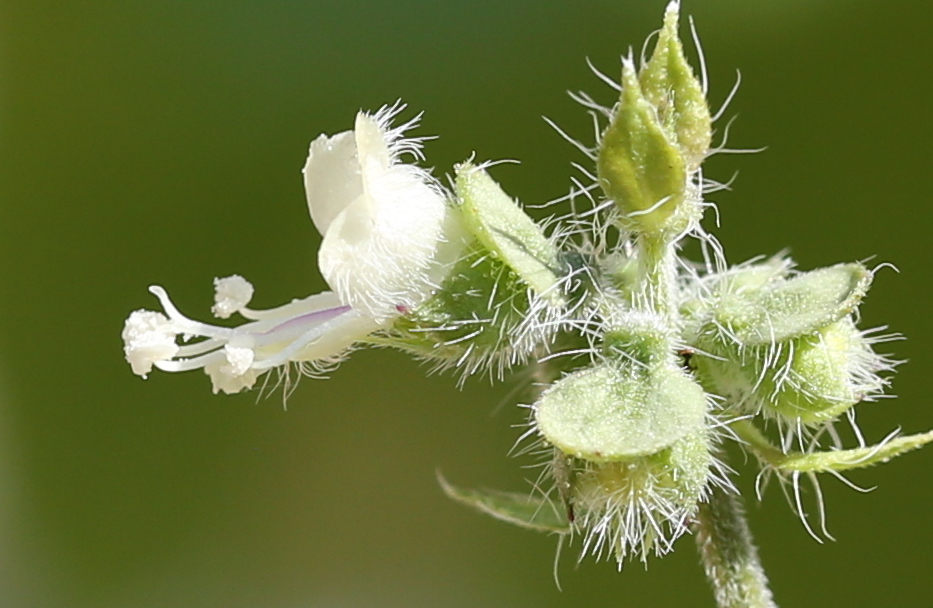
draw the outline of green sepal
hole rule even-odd
[[[852,317],[848,316],[811,334],[792,339],[778,345],[765,345],[744,349],[725,341],[703,346],[704,353],[690,359],[699,380],[710,391],[725,397],[728,402],[741,404],[743,411],[754,413],[761,411],[768,417],[780,417],[792,423],[819,424],[833,420],[865,398],[881,393],[887,382],[877,373],[891,368],[891,362],[873,351],[869,342],[857,328]]]
[[[622,213],[621,221],[630,229],[647,233],[657,233],[661,231],[683,229],[681,225],[671,225],[672,217],[684,202],[687,183],[687,169],[681,152],[659,121],[656,109],[645,97],[631,60],[623,59],[621,96],[615,112],[600,141],[597,160],[597,174],[599,183],[607,197],[613,201]]]
[[[623,360],[603,363],[568,374],[556,382],[541,395],[534,408],[537,427],[546,440],[567,455],[593,462],[607,462],[654,454],[666,448],[682,437],[703,427],[707,408],[706,396],[701,387],[680,368],[669,362],[648,366]]]
[[[438,472],[438,480],[445,494],[455,501],[473,508],[500,520],[534,531],[566,534],[571,531],[567,513],[560,507],[544,497],[522,493],[458,488],[450,483]]]
[[[589,541],[594,526],[601,530],[598,534],[606,543],[606,550],[612,551],[620,564],[632,553],[645,562],[650,552],[664,553],[670,550],[671,541],[684,531],[684,523],[693,517],[709,486],[711,471],[717,466],[712,450],[708,429],[704,428],[680,438],[669,446],[654,454],[626,459],[621,461],[600,463],[575,460],[577,466],[573,479],[572,495],[569,501],[573,511],[575,529],[582,531]],[[636,522],[654,521],[654,525],[639,526]]]
[[[645,98],[656,108],[661,123],[679,145],[689,172],[697,170],[709,152],[712,134],[712,120],[703,88],[686,59],[682,43],[678,35],[679,5],[673,2],[668,5],[655,48],[650,58],[640,72],[639,79]]]
[[[520,207],[488,174],[485,170],[469,163],[457,165],[455,186],[456,194],[466,227],[492,254],[500,259],[526,282],[539,295],[558,303],[563,299],[558,286],[560,279],[559,251],[546,237],[541,229]]]
[[[727,335],[741,346],[753,346],[780,343],[796,337],[812,334],[854,312],[868,290],[873,274],[861,264],[851,262],[800,274],[790,279],[775,278],[756,288],[742,286],[721,295],[715,306],[714,315],[716,327],[709,327],[706,333],[718,333],[719,328],[724,328]]]
[[[876,445],[851,449],[823,451],[806,454],[788,454],[772,465],[781,471],[794,472],[838,472],[867,467],[887,462],[893,458],[922,447],[933,441],[933,430],[925,433],[896,437]]]
[[[370,340],[405,350],[421,357],[438,362],[440,368],[457,367],[466,375],[484,368],[499,374],[508,366],[524,361],[540,344],[548,342],[553,333],[543,321],[552,307],[535,307],[527,283],[499,257],[490,256],[487,247],[474,239],[451,269],[434,295],[419,307],[396,320],[391,330]]]

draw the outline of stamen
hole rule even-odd
[[[157,285],[149,286],[149,291],[158,298],[165,312],[173,323],[176,329],[178,334],[189,334],[207,337],[228,340],[232,335],[234,330],[217,326],[210,325],[192,320],[181,314],[179,310],[173,304],[164,288]]]

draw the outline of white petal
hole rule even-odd
[[[321,135],[310,144],[309,154],[303,170],[306,194],[310,215],[319,233],[325,234],[336,216],[362,194],[361,172],[358,158],[356,141],[353,132],[348,131],[330,137]]]
[[[390,142],[390,136],[375,117],[361,111],[356,117],[354,132],[358,158],[358,162],[363,172],[388,169],[394,160],[389,148]]]
[[[319,253],[319,267],[325,279],[346,303],[380,321],[398,315],[400,309],[414,307],[423,302],[434,288],[430,275],[435,253],[442,240],[447,206],[444,197],[430,185],[423,171],[411,165],[394,164],[384,168],[381,162],[385,150],[384,146],[370,154],[364,147],[360,149],[364,195],[351,203],[336,217],[325,235]],[[361,146],[369,137],[360,139]]]
[[[311,324],[301,334],[289,338],[287,343],[281,343],[256,348],[257,358],[253,365],[254,369],[263,370],[293,362],[337,359],[354,343],[364,339],[370,334],[386,326],[355,310],[349,310],[322,323]]]
[[[328,323],[327,331],[318,339],[310,343],[293,358],[297,361],[330,360],[338,358],[355,343],[365,338],[383,327],[373,319],[352,311]]]

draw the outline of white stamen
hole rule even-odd
[[[252,284],[239,275],[232,275],[227,277],[214,279],[215,293],[215,304],[212,308],[213,313],[217,318],[225,319],[245,308],[252,298],[254,291]]]

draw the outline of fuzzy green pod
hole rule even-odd
[[[766,405],[770,414],[794,421],[799,420],[806,424],[817,424],[833,420],[860,401],[880,393],[887,383],[876,373],[885,367],[884,362],[871,348],[849,316],[824,328],[815,334],[794,340],[794,353],[788,353],[785,364],[788,371],[787,375],[769,374],[759,390],[770,394]]]
[[[707,494],[712,472],[717,465],[706,428],[683,436],[666,448],[654,454],[612,462],[599,463],[578,461],[571,490],[570,506],[574,515],[574,529],[582,535],[584,550],[599,556],[607,552],[620,564],[633,555],[644,562],[651,553],[661,555],[671,550],[673,541],[687,530],[688,523]]]
[[[788,340],[782,343],[740,350],[733,344],[722,343],[709,345],[708,356],[698,356],[691,359],[699,378],[707,389],[723,396],[743,410],[785,420],[793,424],[800,422],[807,425],[821,424],[835,419],[859,402],[871,399],[882,391],[888,382],[879,374],[892,369],[892,363],[872,349],[871,339],[858,330],[851,317],[847,316],[813,333]]]

